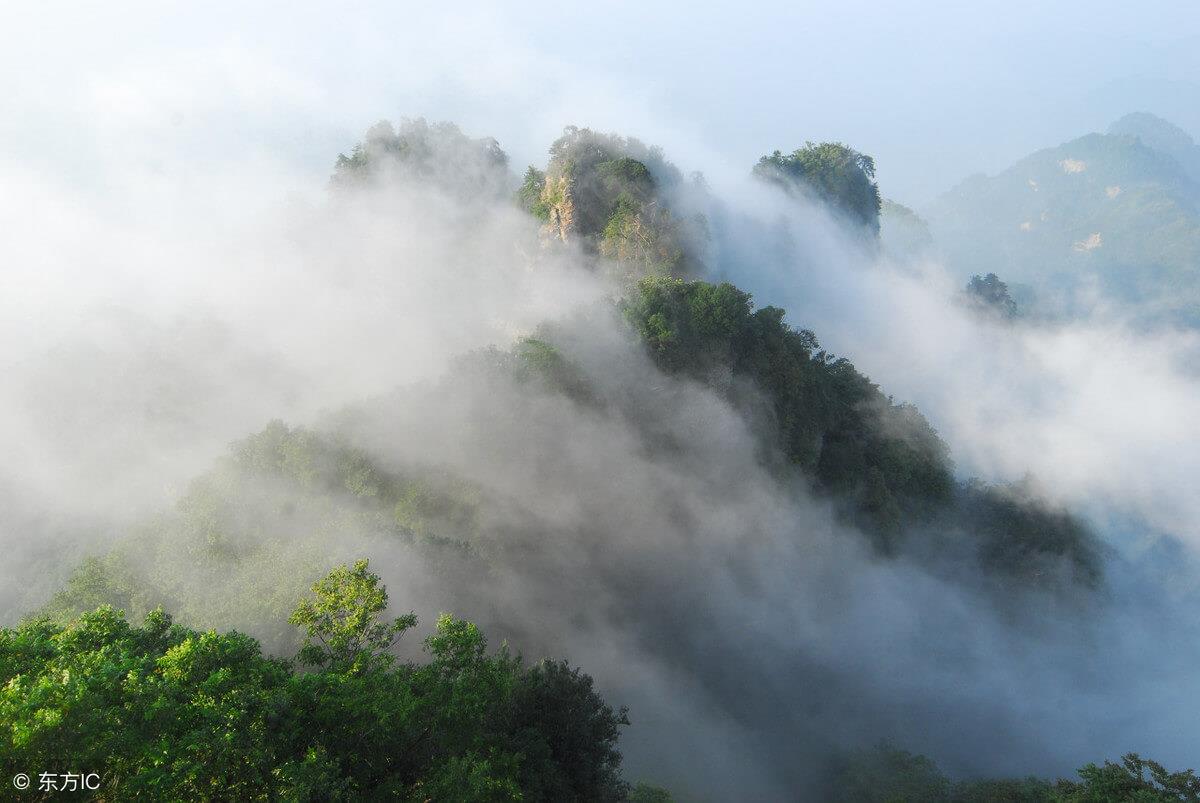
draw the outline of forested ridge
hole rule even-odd
[[[1106,603],[1108,548],[1077,516],[1042,499],[1033,480],[991,485],[956,473],[948,446],[916,406],[895,399],[781,310],[715,276],[707,220],[693,201],[710,193],[700,175],[687,178],[657,149],[626,137],[571,127],[550,147],[548,163],[515,176],[496,140],[469,138],[451,124],[381,123],[334,166],[330,197],[429,185],[464,206],[496,202],[529,217],[531,269],[546,269],[546,254],[568,253],[613,287],[606,298],[500,345],[464,353],[439,380],[354,400],[303,425],[275,420],[238,441],[166,508],[83,561],[55,595],[17,627],[0,630],[0,763],[7,775],[62,760],[105,767],[103,799],[671,800],[654,774],[622,775],[621,733],[638,722],[638,709],[602,695],[602,685],[522,612],[553,607],[551,589],[568,583],[580,606],[565,616],[583,643],[603,615],[631,620],[637,644],[693,678],[716,709],[750,714],[776,705],[768,693],[741,692],[736,670],[694,668],[717,658],[703,628],[674,624],[717,608],[698,586],[717,564],[745,586],[755,554],[803,554],[810,529],[869,566],[899,566],[976,597],[999,618],[1033,627],[1044,610],[1068,621]],[[1200,781],[1137,756],[1082,767],[1076,779],[951,780],[932,760],[868,736],[855,748],[822,746],[795,799],[945,801],[1199,800]],[[777,150],[746,171],[767,186],[829,205],[859,237],[879,238],[881,201],[872,159],[840,143],[809,143],[789,154]],[[422,642],[402,588],[385,589],[377,572],[390,561],[414,566],[404,576],[447,609],[485,612],[480,626],[446,613]],[[629,453],[656,482],[646,511],[621,509],[601,488],[637,482],[609,469]],[[967,302],[1007,322],[1018,315],[1004,283],[991,273],[968,286]],[[787,655],[814,685],[831,671],[821,660],[764,645],[756,663]],[[615,450],[611,460],[571,448],[584,429]],[[769,508],[762,521],[736,514],[714,525],[705,513]],[[510,470],[497,481],[475,465],[489,461]],[[515,586],[530,600],[508,604],[498,590]],[[651,542],[651,526],[672,531],[666,546]],[[506,644],[490,647],[483,631],[500,633]],[[723,455],[742,477],[722,473]]]

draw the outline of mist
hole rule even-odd
[[[208,19],[150,15],[124,35],[154,43],[126,52],[88,29],[87,11],[63,26],[34,11],[24,24],[58,32],[62,52],[36,81],[23,77],[0,109],[0,256],[5,284],[0,303],[0,622],[11,625],[53,599],[83,558],[118,551],[196,627],[239,628],[282,655],[295,648],[286,610],[328,567],[367,555],[389,585],[395,610],[464,615],[529,657],[563,656],[585,669],[632,720],[621,741],[626,775],[666,785],[681,799],[786,799],[820,787],[829,757],[885,739],[933,757],[954,777],[1066,775],[1084,763],[1138,749],[1174,766],[1192,762],[1200,734],[1184,703],[1197,694],[1196,549],[1200,544],[1199,338],[1192,330],[1144,327],[1103,297],[1080,319],[1002,323],[979,316],[959,300],[964,279],[933,252],[904,259],[865,242],[831,211],[749,179],[757,155],[812,139],[840,139],[877,155],[884,194],[924,199],[971,171],[996,168],[1034,144],[1093,126],[1134,94],[1122,80],[1139,73],[1175,111],[1193,106],[1166,89],[1191,63],[1187,25],[1167,47],[1035,93],[918,147],[912,117],[878,128],[867,104],[847,102],[861,78],[825,91],[812,111],[735,105],[724,123],[697,117],[707,69],[650,71],[645,83],[588,51],[569,52],[529,21],[538,13],[477,10],[461,26],[435,16],[397,24],[396,40],[345,21],[332,56],[298,67],[328,18],[310,9],[277,29],[273,13],[226,35]],[[773,471],[760,445],[772,432],[711,387],[658,369],[620,315],[620,288],[577,244],[547,246],[537,222],[510,202],[525,163],[544,165],[548,143],[570,122],[620,131],[661,147],[683,172],[703,171],[707,190],[681,189],[672,203],[707,216],[706,279],[731,281],[846,358],[898,401],[915,403],[948,444],[958,480],[1027,483],[1042,503],[1080,515],[1105,542],[1106,587],[1097,592],[1005,585],[945,545],[948,532],[908,532],[913,550],[886,558],[797,477]],[[299,488],[222,474],[242,440],[276,420],[353,446],[381,470],[467,487],[478,503],[472,558],[451,566],[425,545],[399,542],[373,513]],[[469,138],[497,136],[509,163],[499,166],[451,153],[445,174],[392,174],[382,185],[348,192],[329,180],[338,153],[349,153],[369,124],[399,114],[456,120]],[[238,497],[241,520],[229,553],[255,558],[239,569],[198,557],[186,507],[216,491]],[[527,337],[552,339],[583,388],[578,397],[514,379],[506,367]],[[1097,63],[1118,34],[1096,22],[1098,35],[1056,57]],[[1020,126],[997,124],[1084,91],[1096,97]],[[712,31],[654,8],[647,29],[677,24],[700,42]],[[767,35],[720,38],[712,49],[724,62]],[[937,85],[936,117],[948,126],[958,87]],[[1061,11],[1015,26],[1035,41]],[[8,34],[8,68],[29,59],[28,47]],[[1031,73],[1062,67],[1044,55],[1022,68]],[[867,43],[885,41],[883,19],[863,32]],[[651,54],[643,31],[620,48]],[[914,82],[936,66],[911,57]],[[994,132],[979,156],[974,126]],[[82,79],[77,60],[95,60],[97,71]],[[889,43],[875,61],[906,52]]]

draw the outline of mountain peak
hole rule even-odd
[[[1191,135],[1181,128],[1162,118],[1146,112],[1135,112],[1124,116],[1112,124],[1108,130],[1109,135],[1136,136],[1145,146],[1171,156],[1182,166],[1192,180],[1200,182],[1200,148]]]
[[[1139,136],[1147,146],[1164,150],[1182,147],[1190,147],[1195,145],[1194,138],[1181,128],[1162,118],[1147,112],[1134,112],[1121,117],[1108,128],[1108,134]]]

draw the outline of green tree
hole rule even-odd
[[[1011,297],[1007,284],[999,279],[995,273],[988,273],[985,277],[973,276],[966,288],[966,299],[973,308],[1005,320],[1012,320],[1019,316],[1016,301]]]
[[[560,662],[525,667],[503,647],[492,653],[477,626],[444,614],[425,644],[430,659],[424,663],[397,662],[385,653],[399,634],[416,624],[410,615],[385,624],[386,591],[364,561],[336,569],[314,587],[315,597],[298,606],[297,622],[306,630],[305,661],[314,671],[297,672],[293,663],[263,656],[256,640],[240,633],[197,632],[174,624],[161,610],[151,611],[140,628],[130,625],[121,612],[105,606],[65,623],[39,618],[14,629],[0,629],[0,770],[8,777],[33,767],[56,768],[67,756],[77,766],[103,767],[101,798],[112,799],[338,800],[394,798],[405,800],[624,800],[628,789],[620,778],[616,741],[626,716],[610,709],[594,691],[590,677]]]
[[[1120,764],[1105,761],[1103,766],[1089,764],[1079,770],[1080,781],[1059,781],[1052,799],[1057,803],[1100,803],[1110,801],[1129,801],[1133,803],[1175,803],[1179,801],[1200,801],[1200,780],[1191,769],[1172,773],[1155,761],[1141,758],[1136,752],[1125,755]]]
[[[542,198],[545,187],[545,173],[531,165],[527,169],[516,195],[516,199],[519,206],[532,214],[544,223],[549,220],[550,212],[550,205]]]
[[[360,670],[375,662],[390,660],[387,652],[402,633],[416,625],[417,617],[411,613],[384,623],[379,617],[387,608],[388,596],[377,575],[369,572],[367,560],[359,560],[352,568],[340,567],[312,586],[316,598],[302,600],[288,619],[291,624],[304,628],[304,641],[298,656],[300,662],[336,671]]]
[[[873,159],[840,143],[808,143],[788,155],[778,151],[761,158],[753,170],[754,175],[787,191],[808,193],[844,214],[852,221],[862,225],[877,236],[880,229],[881,196],[874,180],[875,166]]]
[[[537,798],[547,800],[621,800],[628,790],[619,775],[621,756],[615,747],[620,727],[629,724],[626,709],[615,711],[594,691],[592,679],[563,661],[541,661],[522,674],[513,687],[509,705],[503,711],[500,725],[513,741],[511,749],[525,756],[519,775],[523,789],[536,791]]]
[[[103,606],[65,625],[40,620],[0,633],[0,763],[6,777],[31,767],[58,768],[67,757],[78,766],[103,768],[101,797],[164,799],[262,798],[273,785],[273,769],[284,760],[285,746],[274,739],[274,725],[287,709],[287,663],[262,657],[256,641],[239,633],[198,633],[172,624],[162,611],[151,612],[140,629],[129,625],[119,611]]]

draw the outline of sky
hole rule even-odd
[[[466,3],[435,7],[377,2],[339,3],[43,3],[10,5],[0,35],[0,73],[6,80],[0,103],[0,158],[19,159],[52,177],[104,187],[104,171],[135,160],[152,168],[168,154],[190,153],[199,167],[238,148],[258,160],[268,155],[289,172],[310,177],[327,173],[333,154],[348,147],[376,119],[420,116],[457,121],[469,134],[495,136],[517,164],[544,163],[546,147],[567,123],[617,131],[663,145],[683,169],[744,171],[764,152],[797,148],[805,141],[840,140],[876,158],[883,194],[918,208],[971,173],[999,171],[1023,155],[1105,127],[1128,111],[1151,111],[1195,133],[1200,128],[1200,7],[1191,2],[1082,2],[876,3],[740,3],[707,10],[683,3]]]

